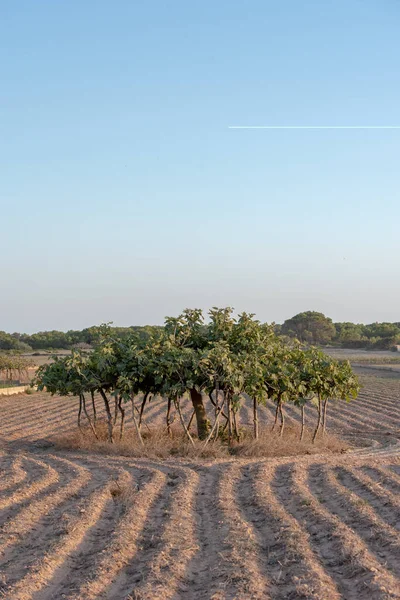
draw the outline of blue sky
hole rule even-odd
[[[24,331],[78,328],[110,320],[119,325],[156,323],[186,307],[231,306],[256,313],[261,320],[280,322],[303,310],[320,310],[336,320],[400,321],[399,232],[400,213],[399,186],[400,130],[231,130],[229,125],[400,125],[399,37],[400,5],[396,0],[266,1],[133,1],[71,0],[67,2],[3,0],[0,7],[0,243],[1,257],[0,329]]]

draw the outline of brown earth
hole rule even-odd
[[[400,379],[400,366],[396,365],[391,366],[383,365],[372,365],[360,364],[352,363],[353,369],[358,375],[372,375],[376,377],[383,378],[396,379]]]
[[[50,439],[57,434],[72,432],[76,427],[77,400],[37,394],[0,399],[3,410],[0,426],[0,597],[11,600],[174,599],[311,599],[347,600],[400,598],[400,380],[363,377],[364,386],[358,400],[332,406],[328,428],[354,446],[345,454],[256,459],[187,460],[170,458],[164,461],[105,455],[55,449]],[[164,406],[161,399],[154,399],[146,412],[146,427],[158,426],[163,422]],[[293,426],[299,421],[298,409],[288,408],[288,422]],[[262,408],[262,420],[271,424],[274,406]],[[241,412],[241,423],[251,423],[251,407],[246,405]],[[309,418],[314,420],[316,411],[311,409]]]

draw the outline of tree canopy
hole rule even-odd
[[[318,398],[319,414],[318,434],[320,423],[324,426],[328,399],[348,399],[358,394],[358,383],[349,364],[336,361],[315,348],[305,347],[298,342],[276,336],[273,327],[261,324],[252,314],[244,313],[235,318],[232,308],[210,309],[207,323],[200,309],[187,309],[178,317],[166,319],[164,328],[152,331],[146,339],[135,331],[122,339],[114,336],[113,330],[105,325],[100,328],[99,341],[91,353],[74,350],[70,356],[56,357],[54,361],[39,368],[36,380],[38,387],[53,394],[78,396],[80,400],[80,416],[82,409],[87,416],[85,395],[99,393],[103,399],[107,415],[110,441],[114,439],[113,423],[110,404],[114,399],[115,406],[121,413],[121,436],[123,431],[124,404],[130,401],[136,432],[141,440],[140,422],[148,396],[157,394],[165,398],[166,424],[169,431],[171,405],[175,407],[189,440],[194,441],[180,409],[181,400],[185,395],[190,397],[197,426],[197,437],[207,442],[218,437],[220,430],[220,417],[224,418],[229,443],[240,438],[238,414],[241,403],[249,397],[253,400],[254,422],[254,436],[258,435],[257,407],[269,398],[276,404],[276,421],[280,415],[280,434],[284,432],[284,405],[290,402],[302,407],[314,397]],[[210,400],[213,408],[213,419],[204,401],[207,396]],[[140,393],[143,397],[140,410],[135,404]]]
[[[312,311],[308,311],[296,315],[290,319],[286,320],[282,326],[281,331],[282,334],[295,337],[301,341],[313,344],[324,344],[329,342],[336,336],[336,330],[332,320],[321,313]]]

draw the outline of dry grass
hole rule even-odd
[[[119,501],[126,505],[129,505],[136,491],[132,485],[128,483],[124,482],[119,482],[116,477],[110,485],[110,494],[114,501]]]
[[[104,454],[136,457],[155,458],[166,458],[171,456],[190,457],[197,457],[200,453],[203,457],[212,458],[222,458],[228,454],[222,442],[218,441],[212,444],[210,443],[201,453],[204,443],[195,439],[195,448],[191,445],[184,433],[177,427],[172,427],[172,433],[171,438],[167,433],[165,427],[155,427],[148,431],[142,431],[144,445],[142,446],[133,430],[128,430],[122,440],[118,440],[119,434],[116,430],[114,434],[115,439],[113,444],[108,443],[108,432],[106,423],[104,421],[96,424],[96,429],[99,440],[95,439],[90,428],[83,427],[81,431],[77,430],[60,435],[53,436],[52,440],[58,448],[80,450]]]
[[[287,427],[282,438],[277,432],[273,432],[267,427],[261,429],[258,441],[253,439],[250,428],[242,428],[241,433],[241,442],[236,442],[229,448],[225,440],[219,439],[204,446],[204,442],[194,438],[194,448],[190,443],[183,432],[177,427],[172,428],[171,438],[164,427],[156,427],[149,431],[143,432],[144,446],[140,444],[136,435],[132,430],[125,433],[123,440],[115,439],[114,444],[109,443],[106,423],[102,420],[96,427],[99,440],[95,439],[89,428],[85,428],[64,434],[55,436],[51,439],[59,449],[72,449],[111,455],[129,456],[139,458],[150,458],[165,459],[171,456],[179,457],[216,459],[231,456],[251,458],[256,457],[275,457],[294,456],[327,453],[342,453],[350,447],[346,442],[330,434],[318,438],[313,445],[311,438],[312,431],[306,431],[303,441],[299,441],[299,427]],[[118,438],[117,431],[114,436]]]
[[[299,438],[299,427],[287,427],[282,438],[275,432],[271,432],[271,428],[265,428],[260,431],[260,435],[258,440],[254,440],[250,435],[248,431],[242,442],[238,443],[231,450],[232,454],[243,457],[279,457],[320,454],[323,453],[344,453],[350,446],[343,440],[331,434],[327,433],[323,436],[317,438],[314,444],[312,442],[312,431],[306,431],[301,442]]]

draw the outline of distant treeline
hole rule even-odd
[[[281,325],[275,325],[277,334],[296,338],[303,342],[315,345],[331,345],[347,348],[359,348],[375,350],[391,350],[400,344],[400,322],[388,323],[356,324],[349,322],[334,323],[331,319],[319,312],[309,311],[301,313],[287,320]],[[29,335],[16,333],[10,334],[0,331],[0,350],[25,351],[53,350],[70,349],[75,347],[88,348],[95,346],[101,334],[102,326],[95,326],[79,331],[72,330],[67,332],[55,331],[41,332]],[[111,330],[116,337],[122,338],[135,331],[143,340],[160,327],[156,326],[132,326],[130,327],[112,327]]]
[[[95,326],[81,330],[71,330],[66,332],[58,331],[48,331],[35,333],[30,335],[26,334],[14,333],[10,334],[0,331],[0,350],[13,350],[25,352],[40,350],[53,350],[70,349],[75,347],[88,348],[95,346],[101,334],[101,326]],[[111,331],[115,337],[122,338],[134,332],[144,339],[150,335],[152,331],[160,328],[156,326],[132,326],[130,327],[111,327]]]
[[[389,323],[387,322],[367,324],[356,324],[349,322],[341,322],[335,323],[329,318],[318,312],[308,311],[297,315],[285,321],[283,325],[277,327],[278,333],[299,339],[300,341],[312,344],[327,344],[345,348],[357,348],[373,350],[394,350],[400,343],[400,322]]]

